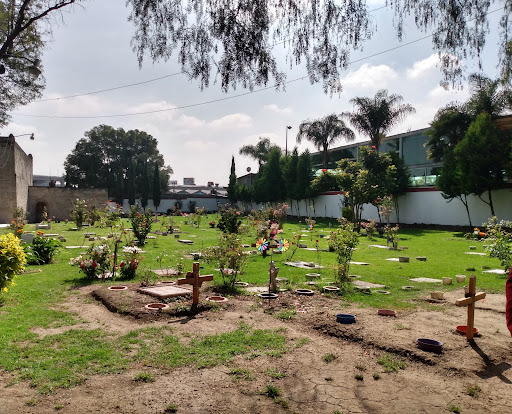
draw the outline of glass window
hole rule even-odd
[[[431,163],[433,161],[427,159],[427,152],[424,146],[428,138],[426,135],[420,134],[414,134],[416,135],[407,136],[403,137],[402,142],[402,156],[404,160],[407,165],[411,165]]]

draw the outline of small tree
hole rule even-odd
[[[145,162],[142,166],[142,178],[141,199],[141,204],[144,210],[145,211],[148,204],[149,194],[149,178],[147,169],[147,165]]]
[[[143,246],[146,242],[147,236],[151,230],[152,225],[153,221],[153,217],[150,209],[143,213],[139,213],[134,206],[131,206],[131,221],[133,232],[139,246]]]
[[[351,261],[354,250],[360,240],[354,224],[342,219],[340,218],[341,226],[330,234],[329,244],[330,250],[333,250],[336,254],[337,265],[335,277],[338,284],[341,290],[346,290],[350,281],[349,274],[350,261]]]
[[[219,237],[219,246],[211,247],[207,248],[203,253],[203,256],[207,262],[215,264],[218,268],[223,280],[223,284],[231,290],[233,290],[238,277],[246,263],[247,259],[247,255],[243,253],[242,243],[234,232],[229,234],[221,234]]]
[[[241,223],[242,225],[241,214],[239,210],[234,207],[228,205],[224,205],[220,210],[220,217],[219,222],[216,226],[224,233],[238,233]]]
[[[70,215],[72,219],[75,223],[78,229],[81,229],[87,218],[87,204],[85,200],[81,199],[75,199],[77,200],[73,203]]]

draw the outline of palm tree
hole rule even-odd
[[[377,92],[374,98],[362,97],[357,97],[349,100],[357,109],[353,112],[346,112],[341,115],[347,118],[354,127],[359,132],[368,136],[371,141],[371,145],[378,149],[381,142],[387,132],[403,120],[407,115],[415,112],[415,109],[409,104],[402,104],[403,96],[395,94],[389,95],[387,90],[383,89]]]
[[[500,80],[493,80],[481,74],[473,74],[469,76],[469,81],[471,96],[465,105],[466,111],[474,118],[484,112],[488,113],[493,120],[506,111],[511,109],[512,105],[512,92],[503,86]]]
[[[323,151],[323,168],[327,168],[328,160],[328,148],[339,139],[343,138],[348,141],[351,141],[355,139],[355,135],[353,131],[347,127],[341,117],[335,114],[330,114],[323,118],[311,121],[307,121],[300,124],[298,133],[296,139],[297,143],[301,142],[303,138],[312,142],[318,150]]]
[[[261,166],[266,162],[271,150],[276,149],[274,148],[281,149],[276,145],[271,143],[269,138],[259,137],[259,142],[255,145],[245,145],[240,148],[239,154],[248,156],[258,161],[259,169],[261,169]]]

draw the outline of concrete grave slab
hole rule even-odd
[[[352,284],[353,283],[356,286],[362,288],[385,288],[386,286],[387,285],[378,284],[364,281],[358,280],[353,280]]]
[[[174,276],[178,275],[177,271],[173,269],[155,269],[151,271],[153,272],[159,276],[166,276],[166,277],[170,276]]]
[[[313,266],[309,265],[312,263],[310,262],[305,262],[300,261],[296,262],[286,262],[283,264],[290,266],[305,269],[315,269],[324,268],[324,266],[313,264]]]
[[[418,277],[420,278],[415,278],[409,279],[414,282],[425,283],[442,283],[442,280],[440,279],[429,278],[423,277]]]
[[[180,239],[177,241],[184,244],[190,244],[188,245],[195,243],[192,240]]]
[[[247,287],[246,290],[247,292],[256,293],[264,293],[269,291],[268,287],[263,287],[257,286],[255,287]]]
[[[370,265],[370,263],[363,262],[351,261],[350,260],[350,264],[355,265],[364,265],[362,266]]]
[[[33,239],[34,241],[35,235],[33,234],[26,233],[21,235],[21,241],[25,243],[32,243]]]
[[[389,258],[387,259],[384,260],[390,261],[399,262],[399,258]]]
[[[391,247],[382,245],[370,245],[367,247],[374,248],[378,248],[390,250],[392,249]]]
[[[506,273],[506,271],[502,269],[492,269],[488,270],[482,272],[484,273],[489,273],[505,275]]]
[[[162,299],[179,296],[187,295],[192,293],[192,289],[187,289],[175,286],[154,286],[150,287],[142,287],[137,289],[138,292],[152,296]]]
[[[316,251],[318,250],[320,252],[326,252],[329,250],[325,249],[322,249],[318,248],[320,249],[312,248],[305,248],[304,250],[312,251]]]
[[[488,254],[481,252],[465,252],[465,254],[472,255],[476,255],[485,256]]]

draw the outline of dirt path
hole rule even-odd
[[[261,356],[251,360],[238,358],[228,365],[209,369],[181,368],[166,372],[154,369],[155,383],[135,384],[132,379],[137,369],[114,375],[92,376],[82,385],[69,389],[59,389],[54,395],[40,396],[24,382],[0,389],[0,414],[23,413],[163,413],[167,404],[176,403],[179,413],[351,413],[443,413],[448,406],[459,407],[461,413],[512,413],[512,340],[506,328],[499,295],[492,295],[484,304],[488,309],[477,309],[475,323],[481,334],[472,345],[454,331],[455,325],[465,324],[465,309],[456,308],[453,303],[460,292],[455,292],[446,303],[438,305],[441,312],[420,311],[399,313],[396,318],[378,316],[376,310],[351,307],[339,308],[339,301],[318,295],[298,298],[291,294],[282,294],[274,309],[301,307],[307,313],[299,313],[290,321],[280,321],[266,311],[267,306],[252,296],[231,300],[229,306],[219,311],[205,311],[193,318],[183,316],[135,317],[110,312],[101,301],[91,300],[91,292],[98,287],[86,287],[69,296],[69,301],[61,306],[82,319],[81,329],[99,328],[118,333],[124,333],[146,326],[172,325],[177,334],[210,334],[234,330],[242,320],[256,328],[272,328],[285,327],[290,351],[279,358]],[[397,373],[385,373],[376,360],[387,353],[403,356],[407,366]],[[414,342],[420,337],[441,340],[445,345],[441,355],[420,351]],[[253,371],[255,380],[235,382],[229,374],[232,367],[242,367]],[[268,384],[279,386],[284,403],[279,403],[259,393]],[[342,312],[357,314],[357,324],[343,325],[336,322],[334,314]],[[283,379],[272,379],[265,371],[273,367],[287,374]],[[478,399],[467,395],[466,388],[477,384],[481,389]],[[0,383],[7,384],[12,377],[0,371]],[[38,331],[40,335],[59,332],[66,328]],[[336,358],[327,364],[322,357],[332,353]],[[38,399],[35,407],[25,404],[32,398]]]

